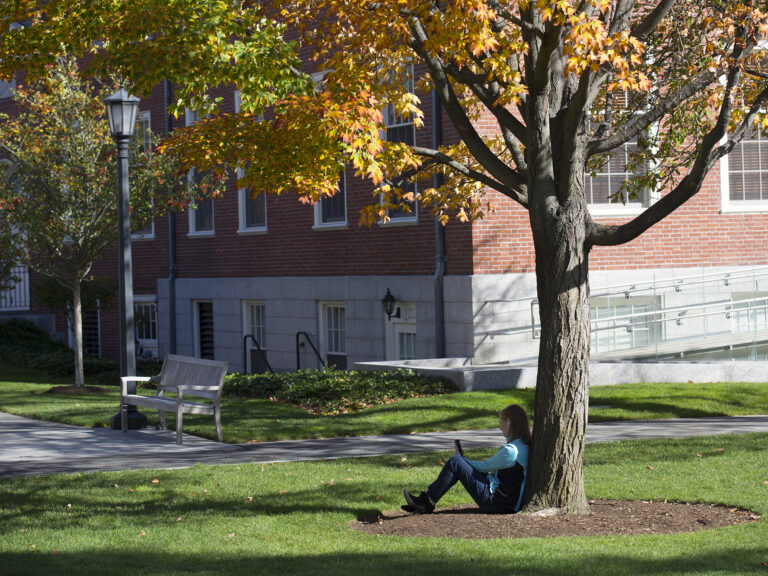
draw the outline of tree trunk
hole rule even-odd
[[[73,309],[72,313],[74,340],[75,372],[75,385],[80,388],[84,387],[83,349],[82,311],[81,294],[81,286],[79,282],[75,282],[73,290]]]
[[[589,509],[584,490],[582,463],[587,423],[589,374],[588,369],[590,341],[590,314],[588,268],[588,251],[585,245],[587,216],[585,204],[577,201],[568,209],[562,208],[546,220],[546,226],[534,227],[534,241],[536,249],[536,268],[541,330],[532,446],[526,494],[527,509],[560,508],[572,513],[587,513]]]

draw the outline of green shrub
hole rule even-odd
[[[229,396],[266,398],[295,405],[315,414],[339,414],[409,398],[449,393],[457,391],[456,386],[447,379],[424,376],[410,370],[371,372],[345,371],[339,370],[307,371],[277,374],[257,374],[253,375],[235,374],[227,375],[223,393]]]
[[[74,376],[74,351],[63,343],[52,340],[47,333],[29,321],[14,319],[0,325],[0,364],[35,369],[50,375],[65,377]],[[91,377],[100,384],[109,385],[119,385],[119,364],[113,360],[86,355],[83,360],[85,376]],[[153,375],[160,371],[160,364],[157,360],[138,358],[137,363],[137,374]]]

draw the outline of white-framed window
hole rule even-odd
[[[245,367],[248,373],[259,373],[268,371],[267,359],[268,341],[266,323],[266,304],[262,301],[243,301],[243,335],[247,352],[245,361],[247,365]]]
[[[630,194],[625,185],[632,177],[644,175],[648,173],[649,166],[642,166],[631,169],[631,159],[638,149],[638,138],[634,137],[611,152],[604,163],[593,173],[588,171],[585,176],[585,194],[590,213],[594,216],[621,216],[638,214],[656,200],[651,191],[640,191],[635,198],[630,198]],[[630,94],[626,92],[614,92],[612,95],[614,107],[620,110],[626,110],[630,105]]]
[[[238,233],[263,233],[267,231],[267,218],[266,193],[262,192],[257,195],[253,196],[251,190],[247,188],[242,187],[238,189],[238,206],[239,222]],[[237,178],[239,179],[243,177],[245,171],[241,168],[237,168]]]
[[[215,359],[214,334],[214,320],[213,301],[193,301],[193,313],[194,321],[193,325],[194,347],[195,356],[199,358],[210,359]]]
[[[135,133],[140,143],[141,153],[152,154],[151,129],[151,113],[147,110],[138,112],[136,124]],[[154,223],[154,219],[144,227],[132,233],[132,239],[136,240],[151,239],[155,238]]]
[[[342,171],[338,185],[339,191],[332,197],[328,198],[324,198],[314,206],[315,222],[315,228],[329,229],[330,228],[347,228],[346,191],[346,176]]]
[[[210,198],[204,200],[198,201],[196,208],[189,210],[189,236],[213,236],[215,232],[214,225],[214,200]],[[185,109],[185,123],[187,127],[200,120],[198,111]],[[189,176],[190,180],[198,179],[200,176],[194,168],[190,170]]]
[[[267,216],[266,193],[262,192],[256,195],[249,189],[241,186],[238,190],[238,233],[242,234],[263,233],[267,231]],[[234,108],[236,114],[240,111],[241,97],[241,90],[234,91]],[[245,168],[237,168],[236,173],[238,180],[244,176]]]
[[[134,295],[134,316],[136,337],[138,345],[137,354],[146,357],[158,358],[157,315],[156,295]]]
[[[214,227],[214,212],[213,199],[198,200],[196,208],[190,210],[189,225],[189,236],[213,236],[215,232]],[[195,179],[196,175],[194,172],[191,177]]]
[[[399,114],[394,107],[388,104],[384,110],[384,119],[386,127],[385,139],[390,142],[403,143],[411,146],[415,145],[415,125],[411,116]],[[387,211],[391,222],[397,223],[416,222],[418,218],[418,202],[405,202],[410,208],[409,212],[403,209],[391,209]],[[405,91],[414,93],[414,70],[412,64],[407,70],[403,80]],[[410,183],[402,188],[404,193],[410,192],[416,195],[417,187],[415,183]]]
[[[321,302],[320,307],[320,326],[321,352],[329,365],[342,370],[347,368],[346,327],[346,313],[345,304],[340,302]]]
[[[753,127],[746,134],[743,140],[735,146],[732,152],[720,160],[721,190],[721,204],[723,212],[768,212],[768,137],[759,130]]]

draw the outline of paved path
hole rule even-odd
[[[157,468],[183,468],[199,463],[206,464],[314,460],[410,453],[453,449],[453,440],[459,438],[467,448],[493,447],[503,442],[499,430],[462,431],[401,435],[391,435],[241,444],[236,445],[224,444],[184,434],[184,444],[176,445],[174,431],[146,430],[123,432],[104,428],[85,428],[32,420],[0,412],[0,478],[65,472]],[[768,432],[768,415],[626,422],[594,423],[588,426],[587,443],[632,439],[661,438],[755,432]]]

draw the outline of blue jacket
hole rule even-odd
[[[509,476],[515,478],[509,481],[515,485],[509,486],[505,485],[501,488],[507,491],[516,491],[519,483],[519,495],[514,506],[514,511],[518,511],[522,501],[527,473],[529,446],[518,438],[501,446],[498,452],[490,458],[483,461],[467,460],[474,469],[488,474],[490,490],[492,494],[496,493],[503,481],[504,473],[519,466],[522,470],[522,475],[515,474]],[[521,475],[522,483],[518,482]]]

